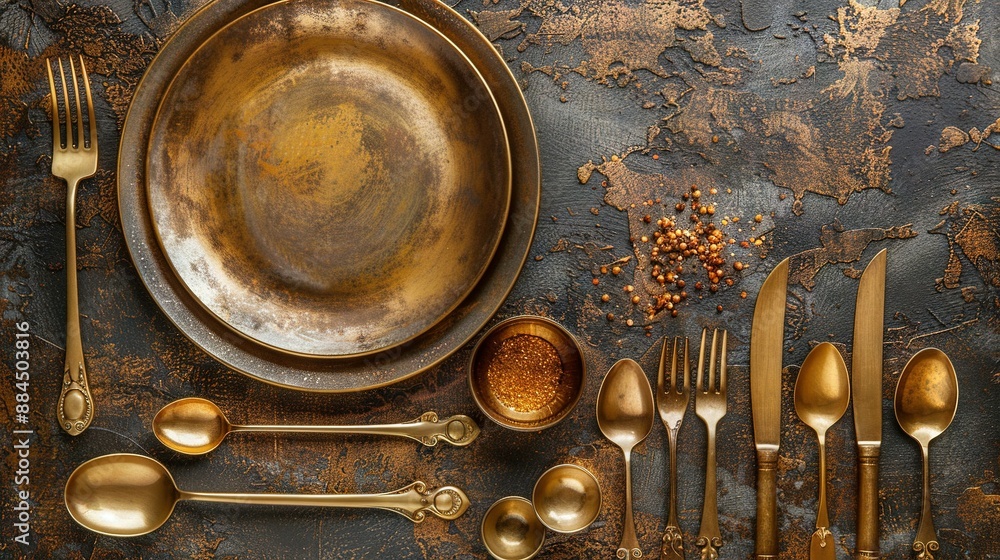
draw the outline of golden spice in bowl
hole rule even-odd
[[[469,382],[473,397],[480,409],[493,421],[505,427],[522,431],[536,431],[552,426],[567,416],[579,400],[584,386],[585,366],[581,350],[574,337],[554,321],[542,317],[518,316],[504,321],[491,328],[476,345],[470,361]]]

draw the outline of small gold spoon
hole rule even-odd
[[[957,376],[954,367],[945,353],[935,348],[927,348],[916,353],[905,365],[898,381],[894,399],[895,416],[901,428],[921,445],[923,464],[923,498],[921,516],[913,549],[922,560],[932,560],[940,547],[934,526],[931,512],[929,466],[929,442],[944,432],[951,423],[957,410],[959,391]]]
[[[232,425],[218,406],[205,399],[192,397],[178,400],[163,407],[153,419],[152,428],[155,435],[167,447],[184,454],[195,455],[207,453],[215,449],[230,432],[281,432],[349,434],[370,434],[409,437],[427,446],[435,446],[440,439],[455,446],[466,446],[480,434],[479,426],[468,416],[458,415],[440,421],[435,412],[427,412],[411,422],[385,425],[343,426],[288,426],[266,425]]]
[[[635,531],[632,508],[632,496],[630,462],[631,451],[637,444],[644,440],[651,430],[654,419],[654,406],[652,390],[648,380],[640,365],[631,359],[622,359],[612,366],[601,385],[597,399],[597,419],[600,430],[610,441],[622,449],[625,462],[625,524],[623,536],[616,554],[619,559],[630,558],[639,558],[643,556]]]
[[[177,502],[183,500],[270,505],[314,506],[387,509],[403,515],[418,524],[429,514],[448,520],[456,519],[469,508],[469,499],[460,489],[449,486],[428,490],[423,482],[415,482],[401,489],[381,494],[248,494],[189,492],[178,489],[169,471],[159,462],[149,457],[131,454],[113,454],[94,458],[82,464],[70,475],[65,488],[65,504],[73,519],[87,529],[105,535],[123,537],[142,535],[154,531],[169,519]]]
[[[833,535],[829,529],[830,525],[826,497],[826,459],[825,446],[826,432],[845,414],[850,398],[850,383],[846,365],[839,351],[832,344],[824,342],[812,349],[801,366],[794,389],[794,403],[796,412],[800,419],[817,433],[819,448],[819,498],[816,530],[812,536],[810,548],[810,560],[832,560],[836,558]]]

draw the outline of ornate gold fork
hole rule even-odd
[[[670,368],[670,386],[665,388],[665,375],[667,356],[667,342],[664,338],[659,366],[656,399],[657,409],[667,431],[668,437],[670,468],[669,495],[669,515],[663,538],[660,558],[674,560],[684,560],[683,536],[677,520],[677,473],[676,452],[677,436],[689,403],[690,393],[690,363],[687,338],[683,338],[683,386],[679,386],[677,377],[679,338],[674,338]]]
[[[79,435],[90,425],[94,415],[94,407],[87,379],[80,331],[75,238],[75,199],[78,182],[96,174],[98,155],[97,130],[89,80],[82,56],[79,61],[86,99],[89,133],[86,137],[76,70],[73,59],[69,59],[76,119],[71,114],[71,103],[62,59],[58,60],[59,76],[65,111],[65,121],[61,120],[56,85],[50,60],[46,60],[52,107],[53,141],[52,174],[67,182],[66,225],[67,318],[66,355],[63,382],[57,408],[57,417],[62,428],[71,435]],[[76,121],[76,136],[72,129]]]
[[[701,524],[696,544],[701,550],[700,554],[701,560],[715,560],[719,558],[718,549],[723,545],[719,526],[717,504],[716,460],[716,425],[727,412],[727,369],[726,364],[727,332],[722,330],[721,349],[717,343],[718,329],[713,330],[712,343],[708,365],[708,373],[704,375],[705,354],[707,329],[703,329],[701,340],[697,373],[695,404],[695,414],[705,422],[707,433],[707,445],[705,489]],[[720,354],[719,365],[719,381],[717,386],[715,379],[716,356]]]

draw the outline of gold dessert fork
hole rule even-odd
[[[718,550],[723,544],[719,527],[717,504],[716,460],[716,425],[727,412],[727,370],[726,363],[727,341],[727,332],[723,329],[720,348],[718,342],[718,329],[713,330],[707,377],[704,373],[707,328],[703,329],[700,346],[696,385],[695,404],[696,415],[705,423],[707,431],[707,443],[705,489],[701,524],[696,544],[700,549],[700,559],[705,560],[717,560],[719,556]],[[717,386],[715,379],[715,369],[717,354],[719,355],[719,381]]]
[[[71,435],[79,435],[90,425],[94,415],[94,407],[87,379],[80,331],[75,238],[75,198],[78,182],[96,174],[98,155],[97,130],[89,80],[82,56],[79,61],[86,99],[89,134],[85,136],[84,122],[75,65],[71,57],[69,61],[75,107],[75,119],[71,113],[71,104],[62,60],[57,60],[66,120],[61,120],[56,85],[50,60],[46,60],[52,107],[53,141],[52,174],[67,182],[66,254],[67,290],[67,317],[66,356],[63,382],[57,408],[57,416],[60,426]],[[74,138],[73,125],[76,121],[76,134]]]
[[[683,338],[683,386],[679,386],[677,377],[679,337],[673,339],[669,386],[665,388],[665,373],[667,357],[667,341],[664,339],[658,373],[656,397],[657,408],[668,435],[670,470],[669,493],[669,515],[663,538],[660,558],[674,560],[684,560],[683,536],[677,520],[677,473],[676,452],[677,436],[689,403],[690,393],[690,363],[687,338]]]

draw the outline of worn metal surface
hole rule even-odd
[[[158,95],[145,95],[143,91],[165,89],[173,74],[206,37],[225,22],[267,4],[267,0],[218,0],[187,18],[184,34],[174,34],[157,54],[156,65],[146,72],[136,89],[122,134],[119,162],[118,195],[120,216],[133,260],[144,282],[167,317],[199,346],[228,366],[280,385],[313,390],[333,391],[385,385],[433,367],[472,338],[502,304],[529,252],[540,201],[540,177],[537,144],[528,108],[506,64],[470,23],[441,5],[426,4],[422,16],[434,24],[464,49],[493,89],[503,95],[496,96],[512,145],[514,178],[506,227],[493,261],[473,291],[454,311],[417,339],[369,357],[329,360],[288,355],[256,344],[249,344],[205,311],[173,275],[155,237],[145,193],[145,156],[150,130],[127,123],[152,121],[157,107]]]
[[[697,335],[703,326],[726,326],[730,334],[730,408],[719,428],[719,510],[726,558],[747,558],[753,550],[755,469],[746,363],[752,299],[770,268],[791,256],[778,487],[778,518],[783,558],[806,558],[816,496],[816,448],[810,430],[795,417],[791,401],[797,367],[815,342],[832,341],[850,358],[854,301],[860,270],[880,248],[888,248],[880,507],[883,555],[909,559],[920,507],[920,455],[892,417],[892,393],[904,362],[920,348],[940,346],[956,364],[961,396],[954,424],[931,445],[933,508],[944,559],[1000,557],[1000,353],[1000,170],[996,135],[1000,106],[989,68],[1000,66],[1000,8],[988,1],[910,0],[903,6],[832,0],[747,2],[767,10],[750,17],[737,0],[688,1],[462,2],[456,7],[496,42],[524,87],[539,132],[545,181],[542,214],[530,259],[499,317],[531,312],[555,318],[581,339],[590,375],[580,404],[564,423],[538,434],[515,434],[488,423],[476,410],[467,389],[468,345],[438,367],[393,386],[353,395],[304,394],[256,383],[221,366],[184,338],[155,305],[137,276],[118,223],[114,173],[117,136],[135,85],[163,41],[201,2],[13,0],[0,11],[0,171],[0,248],[4,294],[0,335],[6,379],[10,379],[16,323],[28,320],[31,333],[31,422],[17,423],[14,389],[5,384],[3,440],[11,442],[14,428],[31,426],[31,546],[13,542],[13,486],[4,479],[0,555],[46,558],[482,558],[479,524],[490,503],[505,495],[527,495],[543,470],[563,461],[585,466],[599,476],[606,502],[596,523],[580,535],[549,535],[542,558],[606,558],[620,540],[624,481],[619,450],[600,436],[593,413],[601,375],[618,358],[633,357],[653,372],[659,335]],[[418,480],[463,488],[473,504],[455,523],[430,520],[417,526],[393,514],[182,503],[163,529],[132,540],[99,537],[74,525],[62,504],[62,486],[73,466],[108,452],[140,452],[165,461],[180,484],[193,490],[300,492],[383,492]],[[64,338],[63,184],[48,174],[50,142],[43,58],[83,52],[97,90],[102,154],[98,175],[80,186],[78,211],[82,327],[98,415],[88,432],[75,439],[60,432],[51,412],[58,395]],[[277,423],[352,423],[409,420],[425,410],[473,414],[485,430],[471,447],[423,449],[418,443],[363,437],[236,437],[207,457],[185,458],[164,449],[149,432],[149,420],[164,403],[189,394],[210,397],[230,413]],[[644,313],[662,286],[649,280],[646,213],[669,214],[691,184],[717,187],[715,221],[737,242],[727,249],[749,265],[717,292],[692,292],[675,317]],[[634,454],[637,533],[647,556],[656,557],[666,517],[666,434],[657,428]],[[854,550],[856,462],[852,412],[829,432],[830,517],[840,559]],[[688,417],[679,439],[679,515],[689,549],[701,510],[705,429]],[[13,449],[6,444],[4,477],[18,468]],[[634,306],[625,286],[633,285],[642,302]],[[621,275],[599,272],[618,261]]]
[[[481,76],[452,42],[419,19],[379,2],[314,0],[270,4],[227,24],[198,48],[175,73],[167,91],[148,87],[144,95],[163,96],[154,121],[131,115],[125,126],[150,129],[146,192],[156,236],[172,270],[203,307],[243,336],[281,351],[318,357],[372,354],[411,340],[445,317],[470,293],[489,265],[503,232],[511,193],[510,156],[501,114]],[[169,74],[176,62],[158,58],[153,64]]]

